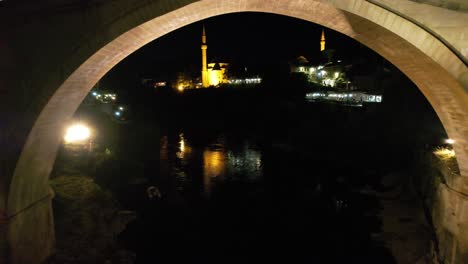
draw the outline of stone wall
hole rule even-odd
[[[0,70],[0,125],[1,172],[0,183],[0,209],[6,212],[10,222],[9,231],[10,252],[14,260],[20,259],[25,245],[38,255],[31,255],[31,261],[40,261],[53,243],[53,222],[49,217],[50,208],[37,202],[49,194],[48,179],[61,138],[62,130],[93,85],[108,71],[127,56],[152,40],[188,24],[213,16],[237,12],[265,12],[294,17],[323,25],[351,37],[372,49],[394,64],[414,82],[433,106],[449,135],[458,142],[455,146],[461,173],[451,187],[462,193],[468,193],[468,93],[468,70],[461,60],[442,43],[419,27],[399,16],[367,1],[361,0],[299,0],[277,1],[253,0],[156,0],[138,1],[122,0],[60,1],[46,0],[36,4],[25,4],[20,1],[5,1],[0,12]],[[432,14],[423,22],[446,35],[455,47],[460,46],[460,52],[464,53],[466,30],[466,13],[436,7],[405,0],[377,0],[418,19],[417,14]],[[32,263],[25,259],[14,263]]]
[[[435,237],[433,248],[438,259],[442,264],[449,263],[468,263],[468,196],[455,190],[450,187],[450,182],[460,176],[457,171],[453,169],[454,164],[447,165],[447,162],[443,161],[432,153],[425,153],[419,157],[420,163],[415,165],[417,173],[414,179],[415,188],[421,195],[422,200],[428,213],[427,217],[432,226]]]

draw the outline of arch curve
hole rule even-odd
[[[48,178],[54,162],[64,126],[71,118],[82,101],[96,83],[113,67],[126,57],[146,44],[168,33],[186,25],[214,16],[239,12],[262,12],[288,16],[320,24],[355,39],[378,53],[397,67],[412,80],[428,100],[439,117],[448,135],[457,142],[454,147],[462,176],[454,180],[451,187],[463,194],[468,194],[468,96],[461,82],[468,76],[468,71],[461,61],[443,45],[426,32],[402,18],[386,10],[363,0],[348,1],[344,0],[308,1],[300,0],[278,1],[248,0],[206,0],[198,1],[182,0],[171,5],[166,1],[150,1],[146,4],[138,6],[126,15],[105,26],[99,34],[92,35],[98,39],[94,41],[89,40],[68,60],[76,63],[71,63],[72,72],[58,88],[53,87],[53,94],[40,113],[29,133],[12,178],[8,196],[7,214],[11,216],[15,215],[42,198],[49,196]],[[29,236],[24,225],[31,225],[33,220],[31,215],[26,214],[11,222],[9,233],[9,241],[13,248],[19,252],[26,247],[38,247],[33,240],[41,237],[24,240]],[[12,253],[15,263],[28,263],[21,254]],[[50,251],[51,245],[38,245],[46,252]]]

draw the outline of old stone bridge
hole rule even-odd
[[[217,15],[239,12],[266,12],[298,18],[322,25],[342,33],[371,48],[396,66],[414,82],[431,104],[449,136],[455,140],[454,147],[461,173],[439,189],[445,197],[438,213],[440,247],[449,263],[468,263],[468,4],[467,0],[199,0],[55,0],[31,1],[1,0],[0,5],[0,163],[0,211],[1,215],[0,262],[11,263],[41,263],[54,252],[54,222],[51,204],[53,195],[48,182],[64,128],[83,99],[97,81],[116,64],[148,42],[188,24]]]

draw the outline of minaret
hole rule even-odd
[[[205,29],[203,25],[202,42],[201,48],[202,50],[202,86],[206,88],[207,87],[209,87],[208,73],[207,68],[207,49],[206,38]]]
[[[325,38],[324,31],[322,28],[322,32],[320,44],[320,51],[324,51],[325,49]]]

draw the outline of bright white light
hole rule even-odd
[[[116,116],[120,116],[122,114],[118,111],[116,111],[115,114]]]
[[[331,79],[327,79],[329,78],[325,79],[324,78],[323,83],[325,86],[329,86],[334,87],[335,85],[335,80]]]
[[[339,74],[339,72],[335,72],[335,76],[333,77],[338,78]]]
[[[74,124],[67,129],[64,139],[66,143],[73,143],[83,141],[89,138],[91,134],[90,130],[86,125],[82,124]]]
[[[96,92],[92,92],[92,95],[95,96],[98,94]]]
[[[448,144],[454,144],[455,141],[452,139],[446,139],[445,143],[446,142]]]
[[[185,152],[185,143],[184,139],[183,134],[181,134],[179,135],[180,139],[179,143],[180,145],[180,150],[181,152]]]
[[[125,109],[121,106],[120,105],[119,110],[123,110]]]

